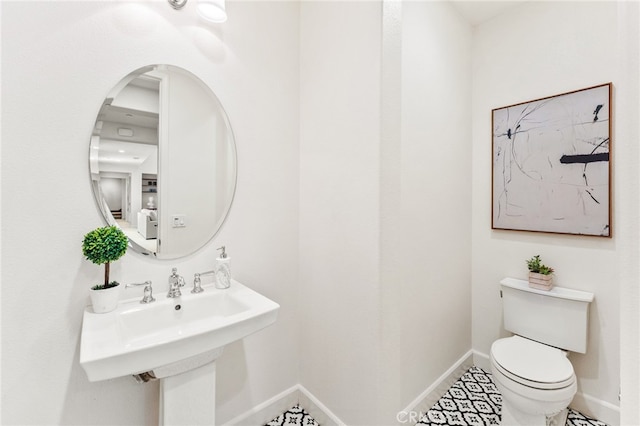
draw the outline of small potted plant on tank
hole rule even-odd
[[[109,281],[110,271],[110,264],[123,256],[126,252],[128,244],[128,239],[121,229],[116,226],[108,226],[95,229],[85,235],[82,244],[82,250],[86,259],[97,265],[105,265],[104,283],[92,286],[90,290],[90,295],[94,312],[97,313],[104,313],[112,311],[117,307],[119,295],[121,287],[117,281]]]
[[[526,261],[529,272],[529,286],[538,289],[548,291],[554,286],[552,280],[554,269],[542,263],[540,255],[536,255]]]

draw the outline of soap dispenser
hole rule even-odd
[[[222,251],[220,255],[216,260],[215,273],[216,281],[215,286],[219,289],[228,289],[231,283],[230,258],[227,254],[225,250],[225,246],[223,246],[217,249]]]

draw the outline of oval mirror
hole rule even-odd
[[[176,259],[193,253],[208,243],[220,229],[230,209],[235,192],[237,168],[235,142],[228,118],[220,102],[207,85],[189,71],[170,65],[153,65],[136,70],[121,80],[102,103],[91,137],[89,153],[91,182],[98,206],[107,224],[120,226],[129,238],[130,246],[139,253],[163,259]]]

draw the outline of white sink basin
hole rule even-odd
[[[95,314],[89,306],[84,312],[81,341],[80,361],[90,381],[96,381],[137,374],[154,370],[161,371],[164,376],[180,373],[212,361],[219,355],[225,345],[245,337],[275,322],[279,308],[278,304],[233,280],[230,289],[220,290],[212,286],[204,286],[204,293],[192,294],[187,287],[182,288],[182,296],[174,299],[168,298],[164,295],[154,295],[157,300],[150,304],[139,304],[139,298],[121,302],[116,310],[105,314]]]

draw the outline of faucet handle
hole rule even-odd
[[[190,292],[195,293],[200,293],[204,291],[204,290],[201,286],[201,277],[206,276],[211,276],[215,274],[215,270],[205,271],[207,272],[195,273],[194,276],[194,287],[192,291]]]
[[[200,275],[202,274],[196,273],[194,275],[194,281],[193,288],[191,292],[192,293],[200,293],[204,291],[204,290],[201,286],[201,280]]]
[[[155,300],[154,296],[153,298],[152,281],[148,280],[142,283],[130,283],[125,285],[125,287],[145,286],[144,289],[144,294],[143,298],[140,302],[140,303],[145,304],[151,303],[155,301]]]

